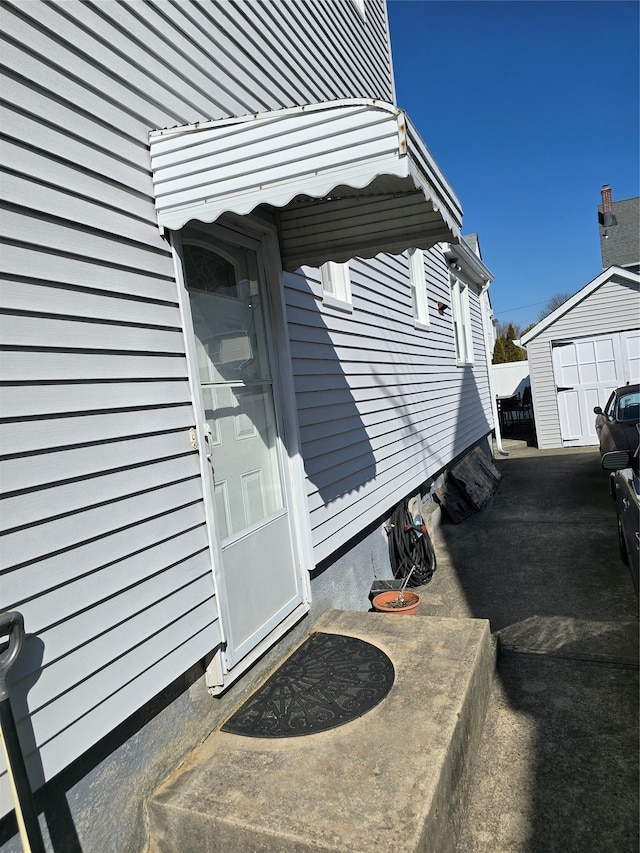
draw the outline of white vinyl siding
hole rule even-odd
[[[197,462],[188,433],[193,421],[177,305],[108,292],[109,265],[104,265],[92,288],[63,285],[27,276],[6,277],[0,285],[2,343],[8,348],[0,368],[5,386],[2,393],[2,606],[22,611],[27,632],[36,634],[43,645],[42,672],[29,691],[30,723],[18,716],[18,728],[29,743],[28,726],[32,727],[45,775],[52,775],[131,713],[133,695],[140,705],[220,642]],[[30,672],[12,686],[16,696],[32,682]],[[12,799],[3,784],[2,800],[8,807]],[[36,753],[27,754],[27,764],[36,767]],[[156,664],[166,658],[161,676]]]
[[[462,369],[456,365],[455,346],[450,316],[433,315],[428,334],[414,328],[407,256],[382,256],[370,261],[356,260],[351,263],[353,296],[357,309],[351,317],[317,310],[323,296],[319,272],[310,268],[284,276],[300,429],[316,562],[324,559],[384,513],[401,497],[409,493],[490,431],[491,407],[485,360]],[[427,279],[434,300],[449,301],[449,275],[439,246],[423,254]],[[483,347],[481,312],[477,289],[470,287],[470,327],[476,347]]]
[[[366,22],[351,4],[231,2],[195,3],[3,3],[3,188],[6,205],[2,222],[2,397],[2,607],[22,611],[27,629],[42,645],[42,662],[31,656],[12,688],[19,695],[29,693],[16,722],[25,743],[34,743],[25,759],[37,784],[52,777],[219,644],[220,638],[197,452],[191,446],[189,430],[194,420],[185,363],[185,350],[171,254],[156,225],[147,134],[154,129],[332,99],[359,97],[393,99],[383,3],[368,2]],[[1,813],[12,807],[5,773],[0,778]]]
[[[553,365],[552,342],[557,341],[567,341],[638,328],[638,302],[639,290],[637,284],[619,279],[614,276],[588,295],[546,328],[527,345],[538,442],[541,448],[562,447],[559,412]]]

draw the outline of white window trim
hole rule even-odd
[[[320,269],[323,294],[323,305],[351,313],[353,310],[351,284],[349,264],[329,261],[322,265]]]
[[[468,285],[459,279],[454,277],[450,280],[451,298],[451,306],[456,354],[456,364],[461,365],[474,364],[474,357]]]
[[[411,287],[413,313],[414,319],[414,327],[417,329],[427,329],[430,325],[430,320],[427,290],[427,284],[424,263],[424,251],[418,248],[408,249],[410,283]]]

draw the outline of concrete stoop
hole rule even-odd
[[[331,610],[313,626],[313,630],[354,636],[378,646],[393,660],[396,676],[392,689],[379,705],[357,720],[326,732],[284,739],[249,738],[215,731],[178,771],[157,790],[147,805],[152,853],[344,853],[431,851],[441,853],[454,850],[463,813],[472,763],[479,745],[495,669],[495,649],[487,620],[392,615]]]

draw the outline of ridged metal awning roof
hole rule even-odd
[[[371,257],[381,252],[397,254],[411,247],[427,249],[439,241],[459,242],[462,214],[460,203],[406,114],[395,106],[375,100],[352,100],[329,102],[156,131],[150,134],[151,159],[158,221],[161,227],[177,230],[191,220],[213,222],[226,213],[247,214],[262,204],[280,209],[280,239],[284,269],[294,269],[303,264],[318,266],[328,260],[342,262],[356,256]]]

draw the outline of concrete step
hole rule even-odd
[[[378,646],[392,659],[396,675],[394,685],[382,702],[359,719],[326,732],[284,739],[247,738],[216,730],[179,770],[156,791],[148,804],[151,852],[158,853],[351,853],[429,851],[444,853],[454,850],[468,790],[471,767],[479,745],[495,670],[495,648],[487,620],[392,615],[330,610],[313,626],[313,630],[354,636]]]

